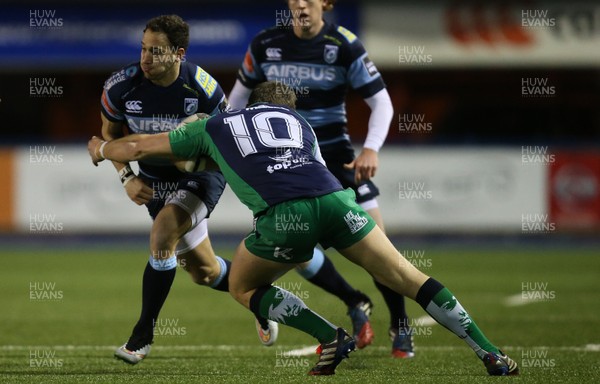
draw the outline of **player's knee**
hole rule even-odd
[[[179,207],[172,204],[167,204],[161,211],[156,218],[153,224],[150,237],[151,248],[162,249],[172,249],[183,235],[188,231],[191,225],[191,219],[188,213]]]
[[[219,265],[218,263],[201,264],[195,263],[188,263],[188,259],[180,259],[179,263],[183,269],[188,272],[193,282],[197,284],[206,286],[210,286],[220,274]]]
[[[216,273],[212,270],[206,267],[198,267],[193,270],[189,270],[190,276],[193,282],[197,284],[206,286],[210,285],[215,278],[218,273]]]
[[[167,228],[159,226],[153,226],[150,237],[150,246],[152,251],[155,252],[174,249],[177,243],[178,239],[177,234]]]
[[[245,293],[245,292],[234,285],[232,285],[230,280],[229,291],[229,292],[233,299],[240,303],[244,303]]]
[[[241,286],[240,284],[236,284],[236,283],[233,279],[229,279],[229,292],[232,297],[237,301],[241,303],[242,303],[246,292]]]

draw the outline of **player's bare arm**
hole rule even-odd
[[[168,132],[157,134],[139,134],[129,135],[119,139],[108,142],[94,136],[88,141],[88,151],[95,165],[106,159],[123,163],[131,161],[141,160],[150,157],[172,157],[171,145],[170,147]]]
[[[134,175],[128,163],[114,162],[113,163],[123,182],[123,185],[129,198],[138,205],[142,205],[147,203],[152,199],[153,191],[149,186],[144,183],[142,179]],[[117,139],[123,137],[124,133],[123,128],[123,123],[110,121],[101,113],[102,129],[102,137],[108,141]]]

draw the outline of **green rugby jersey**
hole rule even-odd
[[[255,104],[249,108],[223,113],[207,119],[191,123],[169,133],[170,146],[175,156],[186,158],[195,158],[202,155],[210,156],[219,166],[225,178],[241,202],[250,208],[255,215],[280,202],[303,198],[319,196],[343,189],[340,183],[327,169],[321,156],[315,134],[309,124],[297,112],[282,106],[263,104]]]

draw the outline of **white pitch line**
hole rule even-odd
[[[541,292],[539,295],[531,295],[531,297],[525,297],[521,294],[517,294],[509,296],[504,300],[504,305],[511,307],[517,306],[521,306],[534,303],[539,302],[547,301],[549,299],[545,299]],[[534,293],[539,291],[533,291]]]
[[[309,346],[297,349],[289,350],[291,351],[286,351],[285,354],[291,356],[308,356],[316,354],[316,352],[318,345],[313,345],[315,346]]]
[[[284,345],[273,348],[266,348],[260,345],[255,346],[239,345],[169,345],[163,346],[157,345],[153,349],[164,351],[213,351],[218,350],[223,351],[246,350],[260,349],[265,350],[275,350],[288,348],[292,348],[292,345]],[[112,351],[118,347],[117,345],[1,345],[0,351],[28,351],[36,349],[50,349],[59,351],[82,351],[97,350],[101,351],[108,350]],[[501,346],[502,349],[510,350],[539,349],[561,351],[586,352],[600,352],[600,344],[590,344],[579,346]],[[428,350],[435,351],[450,351],[461,350],[466,347],[462,345],[422,346],[417,345],[414,349],[426,351]],[[314,355],[317,345],[311,346],[304,346],[296,350],[304,350],[309,351]],[[369,349],[384,351],[388,350],[389,346],[368,346]]]
[[[518,306],[529,304],[536,302],[545,301],[542,299],[536,299],[536,297],[543,297],[543,295],[533,295],[533,297],[524,299],[522,294],[510,295],[504,299],[504,304],[509,307]],[[429,326],[438,325],[437,321],[428,315],[424,315],[413,320],[414,326]],[[317,346],[311,346],[302,348],[290,350],[287,353],[293,356],[305,356],[313,354]],[[575,348],[580,348],[579,351],[592,351],[596,352],[595,348],[596,344],[589,344],[584,347],[572,347]],[[585,349],[589,347],[591,349]]]
[[[414,324],[420,326],[429,326],[438,324],[437,321],[430,316],[428,315],[424,315],[414,320]]]
[[[22,345],[4,345],[0,347],[0,351],[24,351],[36,349],[46,349],[70,351],[93,350],[114,350],[118,346],[80,345],[34,345],[30,346]],[[153,346],[153,349],[169,351],[190,351],[219,350],[223,351],[246,350],[258,348],[258,346],[213,345],[175,345],[173,346]],[[550,347],[546,346],[530,347],[522,347],[518,346],[510,347],[502,347],[505,349],[556,349],[564,351],[587,352],[600,352],[600,344],[587,344],[582,347],[571,346],[563,347]],[[545,300],[532,298],[530,299],[523,299],[522,293],[505,297],[504,304],[507,306],[520,306]],[[313,345],[290,350],[285,352],[291,356],[308,356],[315,353],[317,345]],[[424,315],[414,320],[414,323],[420,326],[430,326],[438,324],[430,315]],[[446,350],[450,351],[459,349],[459,347],[449,346],[417,347],[414,349],[421,350]],[[370,349],[385,350],[389,348],[381,346],[379,347],[370,347]],[[289,348],[291,346],[279,346],[278,349]]]
[[[15,351],[39,349],[49,349],[65,351],[103,350],[115,350],[119,345],[110,346],[112,345],[4,345],[0,347],[0,351]],[[223,351],[244,350],[248,350],[265,347],[259,346],[211,345],[172,345],[162,346],[153,346],[151,349],[179,351],[200,351],[207,350],[211,351],[218,350]]]

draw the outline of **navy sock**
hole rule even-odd
[[[230,270],[231,262],[218,256],[217,255],[217,259],[221,266],[221,274],[213,284],[210,288],[221,291],[228,292],[228,281]]]
[[[396,329],[404,329],[408,332],[408,318],[406,313],[404,296],[399,294],[388,287],[374,280],[376,286],[382,295],[390,312],[390,327]]]
[[[143,275],[142,304],[142,309],[140,317],[134,328],[130,339],[126,348],[132,350],[137,349],[144,345],[134,345],[140,343],[146,343],[152,340],[153,336],[153,330],[156,320],[169,292],[175,277],[176,272],[176,268],[164,271],[156,271],[148,262]]]
[[[436,295],[445,288],[442,284],[433,278],[430,277],[420,288],[415,299],[415,300],[421,307],[426,308]]]

